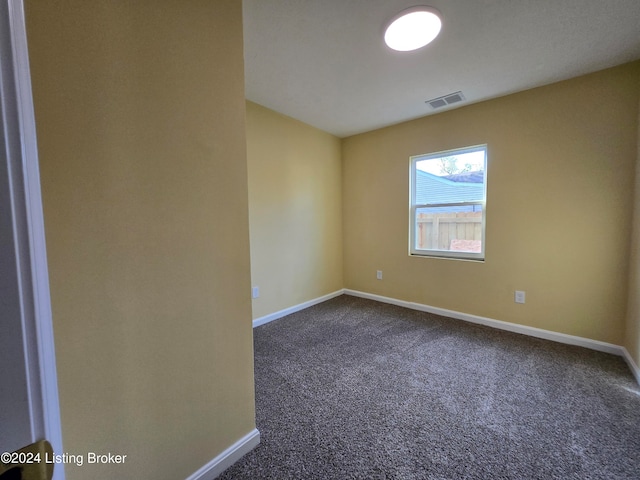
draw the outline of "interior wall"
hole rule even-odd
[[[66,464],[67,479],[106,478],[174,479],[187,477],[255,428],[253,374],[243,60],[242,9],[240,0],[210,1],[206,0],[113,2],[70,0],[63,2],[26,1],[27,26],[40,161],[64,447],[66,453],[84,456],[84,465]],[[127,455],[123,464],[99,465],[86,463],[90,452]]]
[[[624,345],[636,364],[636,366],[640,366],[640,104],[639,106],[637,156],[635,174],[634,206],[633,215],[630,257],[629,262],[630,266],[629,283],[629,300],[628,305],[625,341]]]
[[[622,345],[627,301],[628,256],[638,131],[639,62],[638,62],[343,139],[344,265],[346,288]],[[480,262],[414,257],[408,255],[409,156],[487,143],[488,147],[488,182],[486,228],[486,261]],[[514,304],[514,290],[526,291],[526,305]],[[383,270],[383,280],[376,280],[376,270]]]
[[[252,284],[259,287],[260,297],[253,300],[253,317],[258,318],[322,296],[343,288],[342,263],[342,212],[340,139],[325,132],[251,102],[247,102],[247,143]]]

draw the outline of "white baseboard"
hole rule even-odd
[[[626,358],[624,352],[627,350],[617,345],[581,337],[546,330],[464,313],[396,299],[363,292],[345,289],[344,294],[365,298],[412,309],[431,313],[512,332],[554,341],[561,343],[579,346],[595,350],[622,356]],[[627,362],[632,361],[627,352],[628,357]]]
[[[400,300],[394,298],[348,289],[343,289],[332,293],[274,313],[253,320],[253,327],[256,327],[344,294],[395,305],[415,310],[422,311],[516,333],[549,340],[571,345],[580,346],[594,350],[621,356],[625,359],[639,385],[640,383],[640,369],[634,361],[626,348],[613,344],[591,339],[508,322],[493,319],[418,303]]]
[[[341,295],[346,292],[342,289],[317,298],[279,311],[253,320],[253,326],[254,328],[285,316],[302,310],[312,306],[323,302]]]
[[[621,347],[623,351],[623,356],[627,363],[638,384],[640,384],[640,369],[633,359],[628,351],[625,347]]]
[[[211,480],[215,478],[232,465],[247,453],[254,449],[260,442],[259,430],[255,429],[249,433],[228,448],[187,478],[186,480]]]

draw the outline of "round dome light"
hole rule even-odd
[[[442,21],[439,11],[431,7],[425,6],[417,6],[408,9],[401,12],[390,21],[385,31],[384,40],[388,47],[397,51],[410,51],[418,49],[425,46],[434,40],[440,32],[442,25]]]

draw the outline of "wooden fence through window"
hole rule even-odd
[[[444,250],[457,249],[452,247],[452,241],[456,240],[473,241],[468,244],[475,244],[479,247],[482,237],[482,212],[458,212],[456,213],[421,213],[417,214],[417,227],[416,225],[417,245],[417,249],[431,249]]]

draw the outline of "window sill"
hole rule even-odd
[[[456,255],[454,256],[434,254],[421,253],[419,254],[410,252],[409,255],[410,257],[423,258],[435,259],[444,260],[453,260],[473,262],[480,263],[484,263],[486,258],[482,257],[472,257],[460,256]]]

